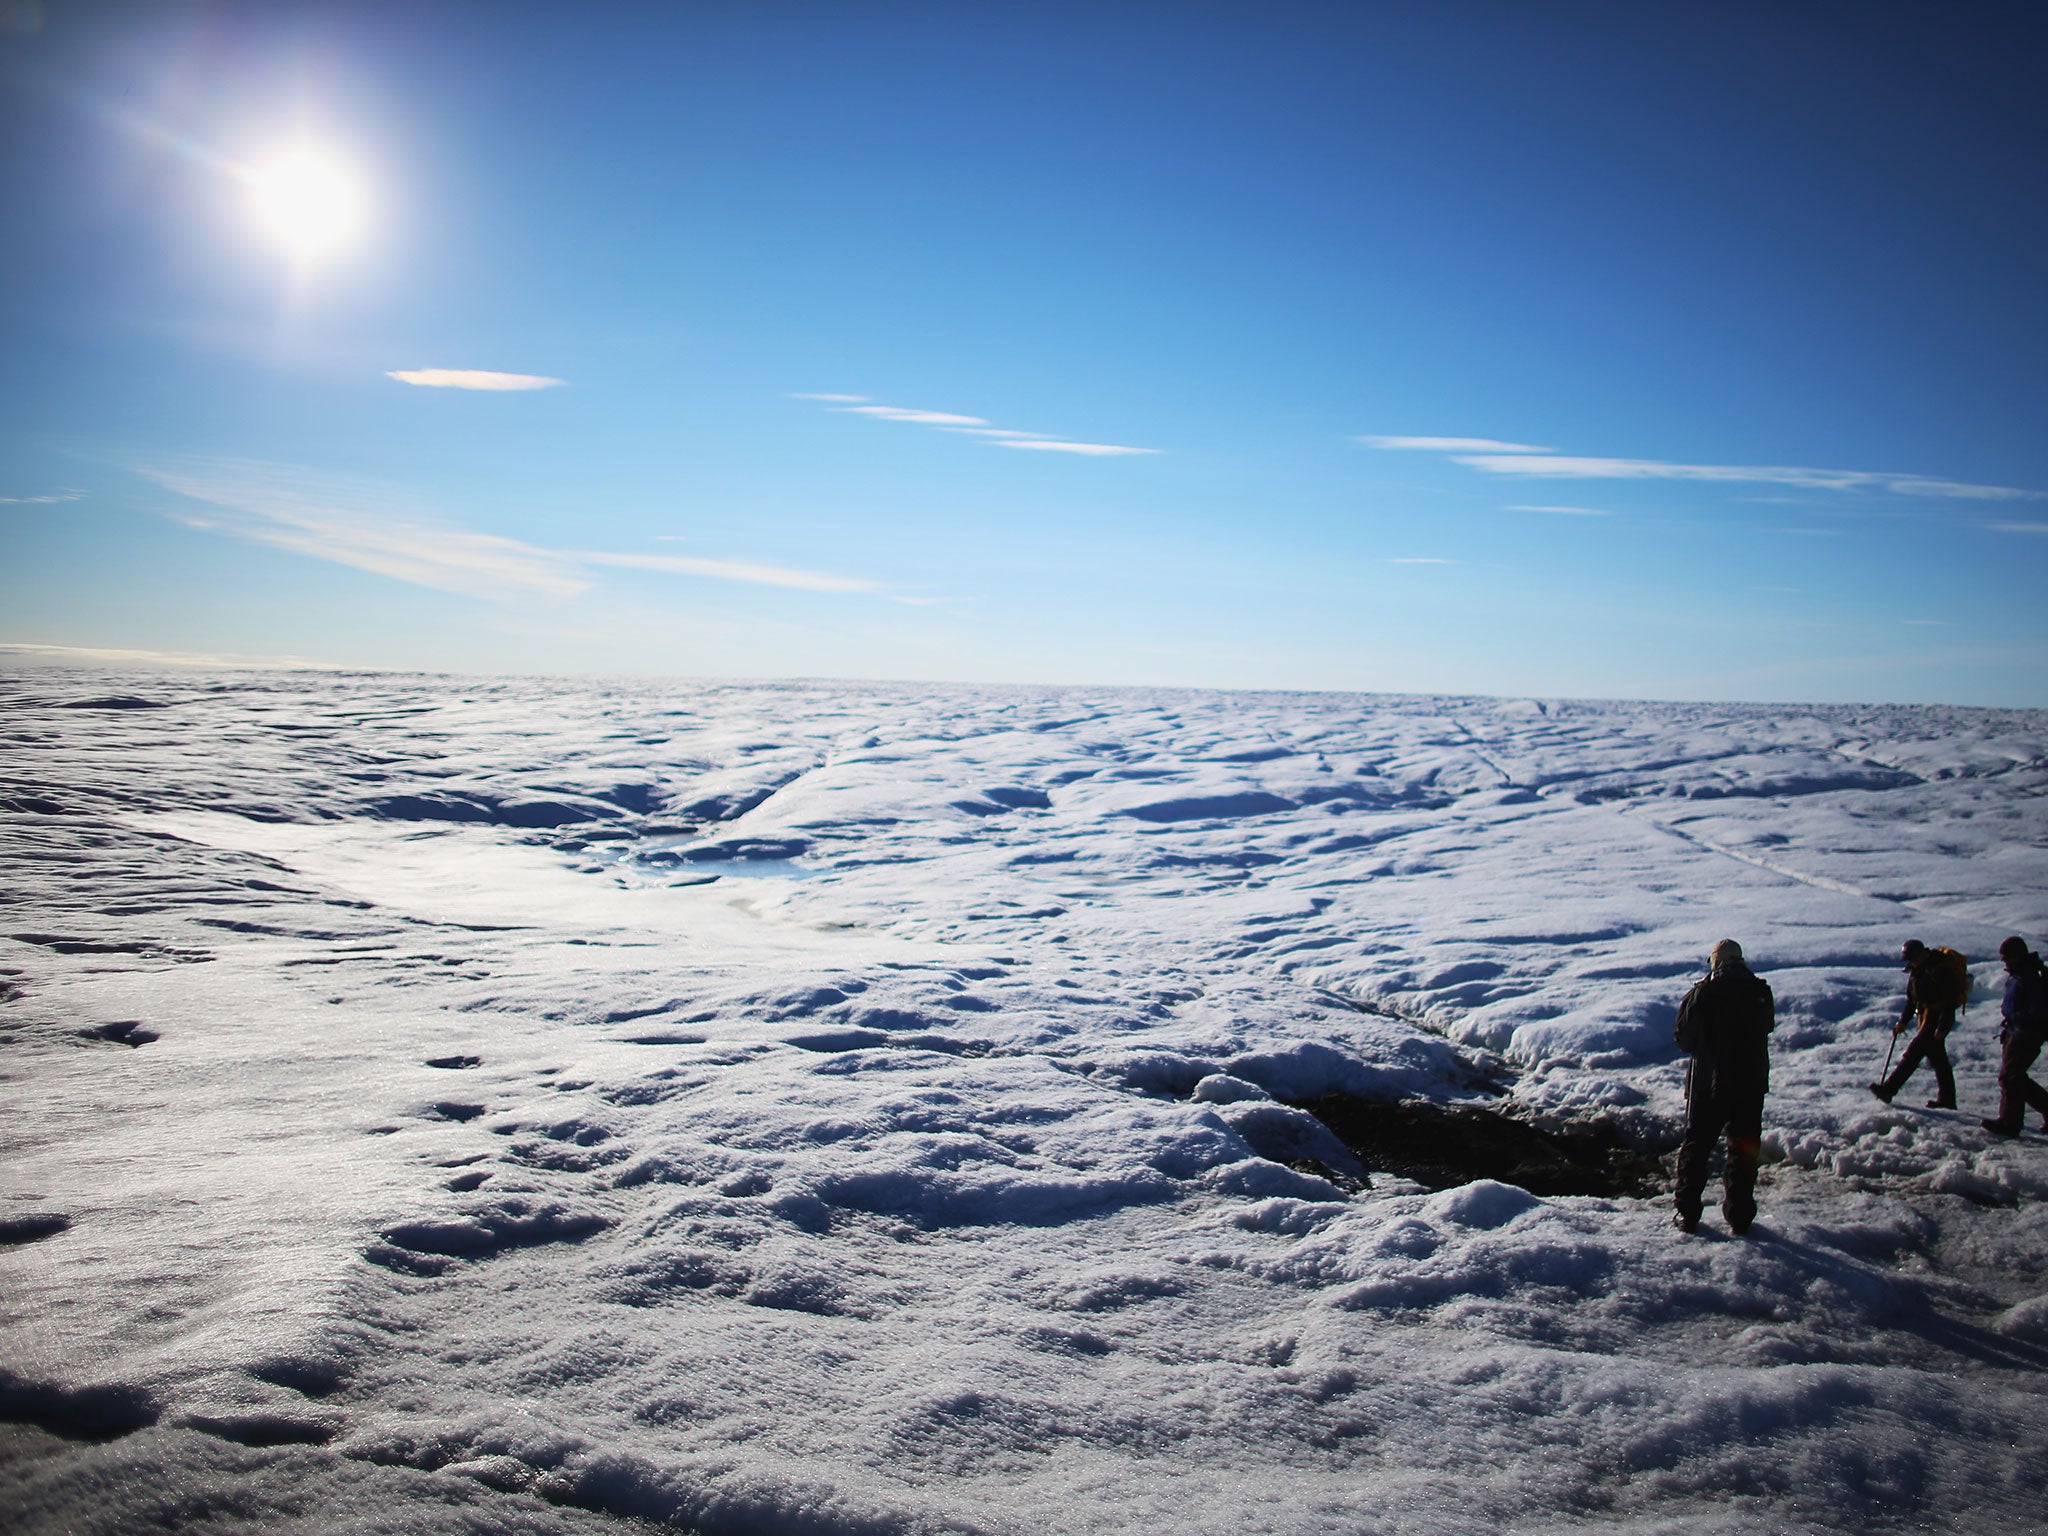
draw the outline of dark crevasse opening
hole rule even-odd
[[[1367,1169],[1395,1174],[1434,1190],[1454,1187],[1485,1178],[1512,1184],[1538,1195],[1649,1196],[1667,1187],[1669,1175],[1658,1155],[1628,1145],[1613,1127],[1598,1123],[1563,1131],[1547,1130],[1484,1106],[1443,1104],[1425,1100],[1373,1101],[1346,1094],[1332,1094],[1298,1102],[1336,1135]]]

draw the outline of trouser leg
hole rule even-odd
[[[2013,1032],[2004,1043],[1999,1078],[2001,1092],[1998,1119],[2007,1126],[2018,1127],[2023,1120],[2025,1108],[2031,1106],[2048,1116],[2048,1091],[2031,1079],[2028,1072],[2042,1050],[2043,1040]]]
[[[1920,1025],[1896,1067],[1881,1085],[1884,1097],[1889,1099],[1898,1093],[1924,1060],[1931,1065],[1936,1079],[1938,1104],[1953,1108],[1956,1101],[1952,1067],[1945,1045],[1945,1038],[1954,1021],[1953,1011],[1930,1010],[1922,1014]]]
[[[1895,1067],[1882,1083],[1883,1096],[1888,1099],[1897,1094],[1928,1054],[1929,1029],[1923,1027],[1915,1033]]]
[[[1748,1226],[1755,1216],[1757,1208],[1754,1191],[1760,1154],[1761,1105],[1759,1101],[1735,1106],[1728,1119],[1728,1153],[1724,1177],[1723,1211],[1731,1226],[1739,1230]]]
[[[2043,1116],[2044,1125],[2048,1125],[2048,1088],[2036,1082],[2029,1076],[2021,1076],[2020,1087],[2024,1101]]]
[[[1933,1070],[1937,1085],[1937,1103],[1943,1107],[1954,1108],[1957,1102],[1952,1064],[1945,1045],[1946,1029],[1932,1033],[1925,1055]]]
[[[1708,1177],[1713,1149],[1723,1127],[1724,1118],[1710,1100],[1695,1100],[1688,1105],[1688,1119],[1684,1138],[1679,1151],[1674,1201],[1677,1214],[1691,1220],[1697,1220],[1703,1206],[1703,1193]]]

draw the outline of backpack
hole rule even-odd
[[[1932,986],[1923,986],[1923,994],[1921,1001],[1924,1006],[1951,1007],[1960,1014],[1966,1006],[1972,989],[1973,979],[1965,956],[1951,947],[1940,946],[1931,950],[1925,973]]]
[[[2028,967],[2018,975],[2019,984],[2013,1002],[2018,1005],[2006,1022],[2022,1036],[2038,1041],[2048,1034],[2048,967],[2038,955],[2030,954]]]

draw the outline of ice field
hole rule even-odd
[[[1995,1109],[2000,937],[2048,946],[2048,713],[822,683],[674,683],[22,667],[0,675],[0,1528],[57,1531],[921,1533],[2042,1530],[2048,1504],[2048,1138],[2000,1142],[1977,1124]],[[1718,938],[1737,937],[1779,998],[1758,1225],[1675,1234],[1659,1167],[1683,1116],[1674,1008]],[[1978,992],[1953,1039],[1962,1109],[1927,1112],[1925,1073],[1889,1108],[1869,1096],[1901,999],[1898,945],[1913,935],[1972,956]],[[1499,1114],[1562,1164],[1521,1164],[1486,1139]]]

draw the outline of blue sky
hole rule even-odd
[[[5,3],[0,16],[0,326],[0,643],[473,671],[790,675],[1658,697],[2048,704],[2048,184],[2039,7],[1725,4],[680,3],[666,6]],[[298,145],[340,164],[361,221],[312,254],[253,212],[264,168]]]

